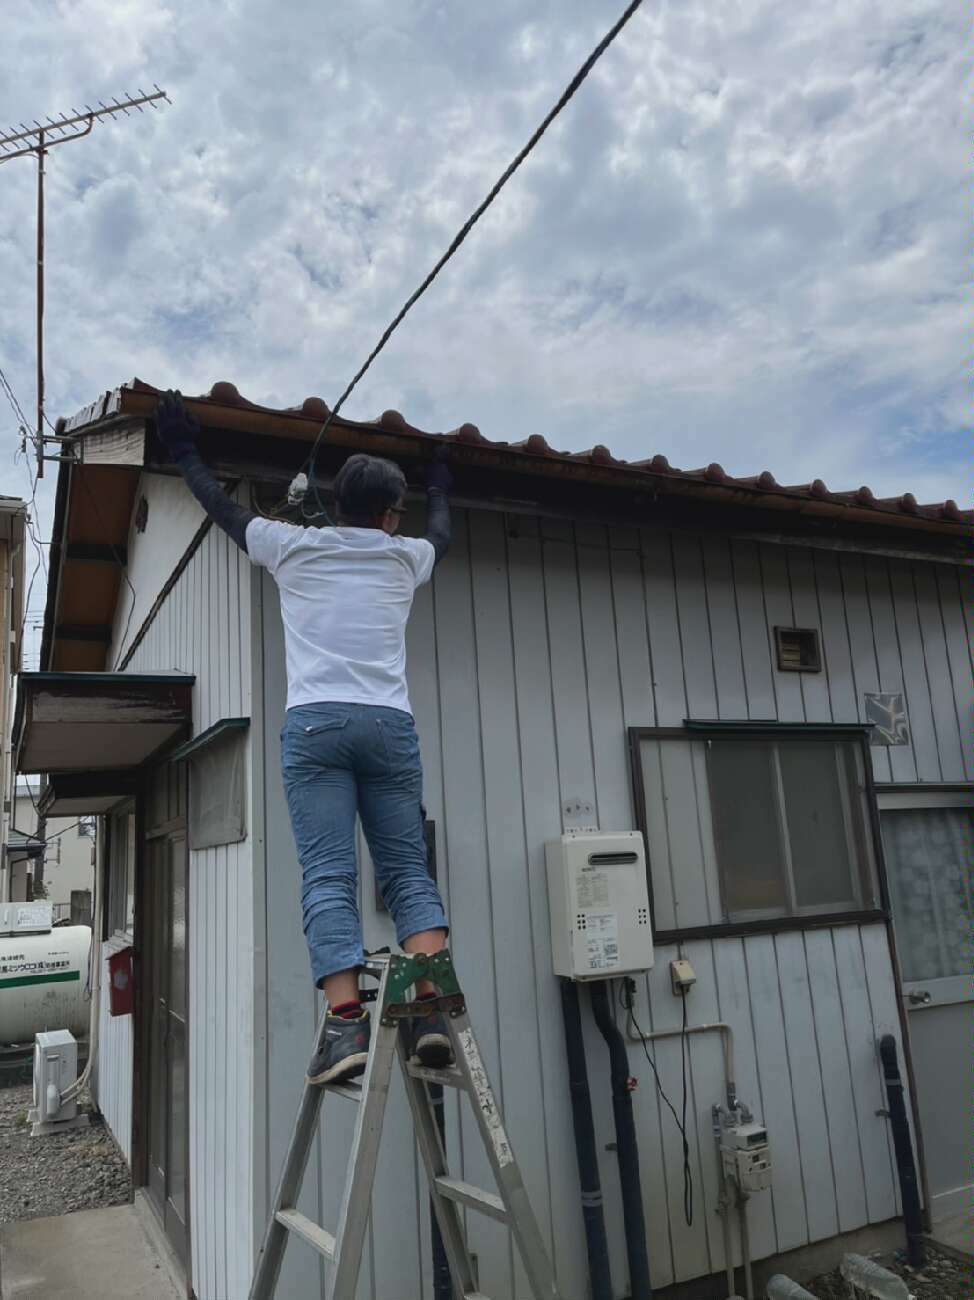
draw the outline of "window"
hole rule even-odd
[[[750,739],[714,739],[707,742],[709,793],[724,916],[730,921],[862,910],[876,907],[860,748],[849,741],[784,739],[773,741]]]
[[[136,844],[136,820],[134,807],[129,807],[121,812],[113,814],[110,819],[109,878],[109,934],[121,933],[131,937],[134,931]]]
[[[242,718],[222,719],[172,754],[169,762],[186,761],[189,766],[189,848],[200,849],[242,841],[247,835],[245,788],[247,731],[250,719]]]
[[[894,925],[902,976],[906,982],[946,979],[962,976],[968,984],[971,963],[970,940],[972,915],[970,869],[974,847],[971,809],[966,807],[888,809],[882,812],[882,827]]]
[[[821,728],[782,724],[689,724],[683,729],[633,729],[631,734],[638,822],[646,837],[656,933],[665,941],[692,932],[703,934],[735,927],[782,928],[783,922],[796,927],[839,914],[875,916],[880,907],[863,729]]]

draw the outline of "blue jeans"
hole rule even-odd
[[[289,709],[281,735],[283,779],[292,828],[303,875],[302,894],[303,922],[316,986],[327,976],[359,966],[364,957],[357,901],[358,887],[355,836],[356,812],[360,816],[374,865],[378,886],[394,920],[399,944],[418,932],[448,927],[438,890],[428,874],[422,805],[422,775],[418,739],[412,717],[402,710],[358,704],[316,703]]]

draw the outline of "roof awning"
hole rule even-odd
[[[83,790],[74,789],[87,803],[73,811],[92,812],[91,800],[99,786],[103,797],[112,795],[120,782],[120,774],[129,774],[185,734],[191,724],[193,676],[184,674],[36,673],[20,674],[14,734],[18,773],[82,774],[91,779]]]
[[[138,778],[136,768],[122,771],[104,771],[69,773],[53,773],[49,775],[47,785],[38,801],[38,812],[45,817],[79,817],[105,813],[124,799],[133,797],[138,791]]]

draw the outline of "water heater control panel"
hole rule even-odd
[[[605,979],[644,972],[653,967],[654,957],[644,842],[639,832],[585,832],[568,833],[546,844],[546,867],[551,924],[554,974],[577,980]]]

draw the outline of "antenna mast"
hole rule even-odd
[[[128,115],[133,108],[142,114],[145,105],[157,110],[160,100],[170,103],[166,92],[156,85],[152,94],[146,94],[140,89],[138,95],[121,101],[113,98],[109,105],[97,100],[99,107],[94,109],[86,103],[84,113],[73,109],[71,117],[62,113],[56,120],[48,116],[43,125],[35,120],[31,124],[19,123],[19,130],[0,135],[0,163],[31,154],[36,155],[38,166],[37,204],[37,288],[36,292],[37,312],[37,425],[34,439],[37,462],[37,477],[44,477],[44,443],[60,440],[45,434],[43,332],[44,298],[44,195],[45,161],[47,152],[52,146],[83,138],[90,134],[96,121],[106,117],[114,118],[121,113]]]

